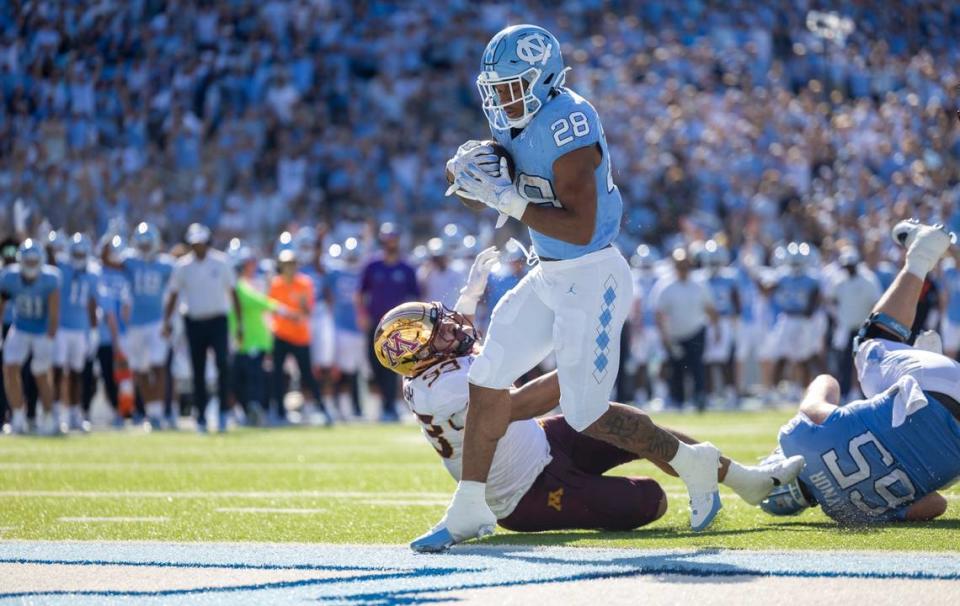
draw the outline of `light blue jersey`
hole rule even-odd
[[[112,345],[112,338],[106,318],[107,314],[112,314],[117,322],[119,335],[123,335],[125,331],[125,324],[122,312],[123,305],[129,301],[129,287],[124,271],[105,266],[101,271],[101,279],[97,294],[99,307],[104,315],[99,323],[100,345]]]
[[[954,324],[960,324],[960,269],[956,268],[949,268],[943,271],[943,286],[948,297],[946,311],[946,316],[949,321]]]
[[[130,326],[141,326],[162,321],[164,298],[174,265],[173,259],[165,255],[159,255],[152,259],[145,259],[135,253],[124,258],[122,262],[123,269],[129,283],[131,303],[131,308]]]
[[[326,276],[325,283],[331,292],[333,300],[333,313],[334,323],[337,330],[359,333],[360,331],[356,321],[356,307],[354,298],[359,289],[360,279],[360,272],[344,268],[331,270]]]
[[[759,295],[757,287],[754,280],[744,268],[738,267],[736,270],[735,277],[740,305],[740,320],[747,324],[752,324],[758,315],[756,309],[759,304]]]
[[[786,273],[778,279],[772,297],[773,303],[778,311],[791,315],[809,315],[812,311],[812,303],[813,299],[819,291],[819,283],[815,278],[805,273],[798,274]]]
[[[712,295],[714,307],[719,315],[726,317],[733,316],[737,314],[736,304],[738,295],[737,293],[738,285],[736,280],[731,271],[723,270],[713,275],[709,275],[705,281]]]
[[[509,151],[515,165],[517,187],[521,195],[531,203],[543,206],[562,206],[555,196],[553,165],[558,158],[580,148],[599,144],[602,159],[595,171],[597,195],[596,223],[591,241],[586,245],[577,245],[549,237],[534,230],[529,230],[534,250],[541,258],[572,259],[601,249],[613,242],[619,232],[622,212],[622,199],[613,179],[609,152],[599,117],[591,104],[570,89],[561,88],[559,93],[547,102],[521,131],[492,131],[495,138]]]
[[[328,281],[329,274],[321,270],[312,264],[300,266],[299,271],[311,279],[314,289],[315,302],[319,302],[325,300],[327,289],[330,288]]]
[[[928,404],[907,417],[903,425],[893,428],[892,419],[896,391],[882,393],[871,399],[857,401],[837,409],[820,425],[813,424],[805,415],[799,414],[780,430],[779,442],[785,456],[802,455],[807,463],[798,480],[828,516],[842,523],[871,523],[902,519],[910,504],[939,489],[960,475],[960,425],[947,410],[927,393]]]
[[[15,264],[5,269],[0,276],[0,292],[8,301],[6,305],[13,305],[14,309],[13,326],[20,332],[40,335],[47,331],[49,312],[48,298],[51,293],[58,290],[60,286],[60,273],[55,266],[44,265],[36,278],[28,283],[21,275],[19,265]]]
[[[634,272],[634,292],[638,294],[640,298],[642,309],[642,321],[644,326],[649,327],[656,327],[656,312],[652,303],[652,291],[659,277],[652,272],[643,273]]]
[[[64,329],[85,331],[91,329],[89,305],[92,300],[95,304],[99,285],[99,272],[92,266],[88,265],[85,269],[79,270],[68,263],[63,263],[58,266],[61,274],[60,291],[60,307],[59,326]]]

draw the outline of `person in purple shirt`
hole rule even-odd
[[[398,390],[398,376],[380,364],[373,351],[373,331],[384,314],[401,303],[416,300],[421,296],[414,268],[400,258],[399,232],[393,223],[383,223],[379,231],[379,241],[383,251],[382,257],[372,259],[362,270],[357,299],[358,326],[367,334],[367,353],[382,400],[381,421],[393,422],[398,420],[396,401]]]

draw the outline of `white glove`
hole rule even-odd
[[[459,297],[453,309],[465,315],[475,315],[478,299],[483,295],[492,267],[498,262],[499,252],[496,247],[489,247],[479,253],[469,271],[466,285],[461,289]]]
[[[481,168],[475,161],[465,166],[462,172],[457,175],[455,182],[465,194],[476,199],[504,215],[520,220],[525,212],[528,201],[520,195],[510,178],[507,166],[507,158],[500,158],[500,170],[498,175],[492,175]],[[504,222],[498,221],[498,227]]]
[[[483,169],[491,171],[493,167],[489,166],[491,156],[495,164],[497,158],[492,149],[489,145],[484,145],[478,140],[469,140],[460,146],[454,156],[446,162],[446,171],[453,175],[455,179],[444,195],[449,196],[455,193],[460,189],[457,178],[463,171],[466,166],[476,160]],[[459,191],[458,196],[475,200],[463,192]]]
[[[493,534],[497,521],[496,517],[490,509],[485,500],[485,484],[479,482],[461,481],[446,512],[442,522],[455,540],[459,542],[469,539],[482,537]]]
[[[911,245],[907,251],[905,261],[906,270],[923,280],[929,272],[933,270],[951,244],[951,237],[940,224],[932,226],[923,226],[919,227]]]

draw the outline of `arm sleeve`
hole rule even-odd
[[[541,133],[543,149],[552,151],[553,161],[575,150],[599,143],[603,135],[600,121],[595,109],[585,101],[576,101],[567,95],[562,95],[549,105],[550,111],[541,128]]]

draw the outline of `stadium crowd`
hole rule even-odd
[[[960,5],[935,1],[831,3],[830,13],[817,13],[817,2],[606,1],[571,0],[561,3],[446,3],[441,11],[432,3],[285,1],[175,2],[9,2],[0,7],[0,232],[14,249],[29,236],[44,242],[52,228],[121,244],[95,255],[121,255],[139,222],[147,221],[168,245],[182,241],[191,222],[210,226],[209,241],[225,249],[234,237],[241,241],[229,254],[279,261],[278,233],[326,222],[314,234],[314,265],[360,263],[380,245],[379,225],[390,222],[400,228],[399,251],[421,270],[417,287],[422,293],[429,273],[446,288],[455,281],[441,257],[463,266],[480,244],[506,241],[489,215],[474,213],[445,198],[441,167],[458,144],[486,130],[474,83],[481,48],[507,22],[538,22],[559,36],[570,71],[567,83],[594,101],[607,126],[616,180],[626,202],[620,244],[625,253],[647,243],[636,268],[670,267],[683,247],[694,264],[726,266],[745,285],[739,305],[742,323],[753,322],[753,299],[773,300],[777,265],[821,272],[856,254],[881,284],[895,250],[885,236],[895,221],[910,216],[960,229],[960,133],[950,125],[960,54]],[[333,390],[359,395],[364,385],[339,384],[335,336],[311,351],[318,380],[304,399],[321,409]],[[619,398],[633,399],[633,376],[657,377],[658,359],[670,360],[670,348],[641,343],[633,329],[636,355],[625,357]],[[808,315],[819,317],[825,345],[816,355],[826,364],[830,325],[842,326],[830,285],[821,280]],[[738,374],[772,389],[778,372],[759,363],[769,355],[750,352]],[[940,305],[931,294],[929,325],[951,316],[952,270],[943,272]],[[232,268],[268,294],[267,278],[233,258]],[[649,289],[642,319],[631,324],[657,327]],[[672,395],[643,392],[681,404],[686,399],[674,384]],[[360,312],[355,332],[362,334],[376,321]],[[522,259],[513,251],[503,267],[522,272]],[[302,357],[302,336],[291,341],[291,360]],[[285,383],[255,383],[253,389],[283,390]],[[181,378],[198,362],[183,354]],[[315,321],[306,323],[317,334],[336,332]],[[314,311],[286,307],[292,321]],[[705,403],[704,391],[695,389],[694,401]],[[727,386],[742,395],[747,385]],[[187,254],[182,243],[169,252]]]

